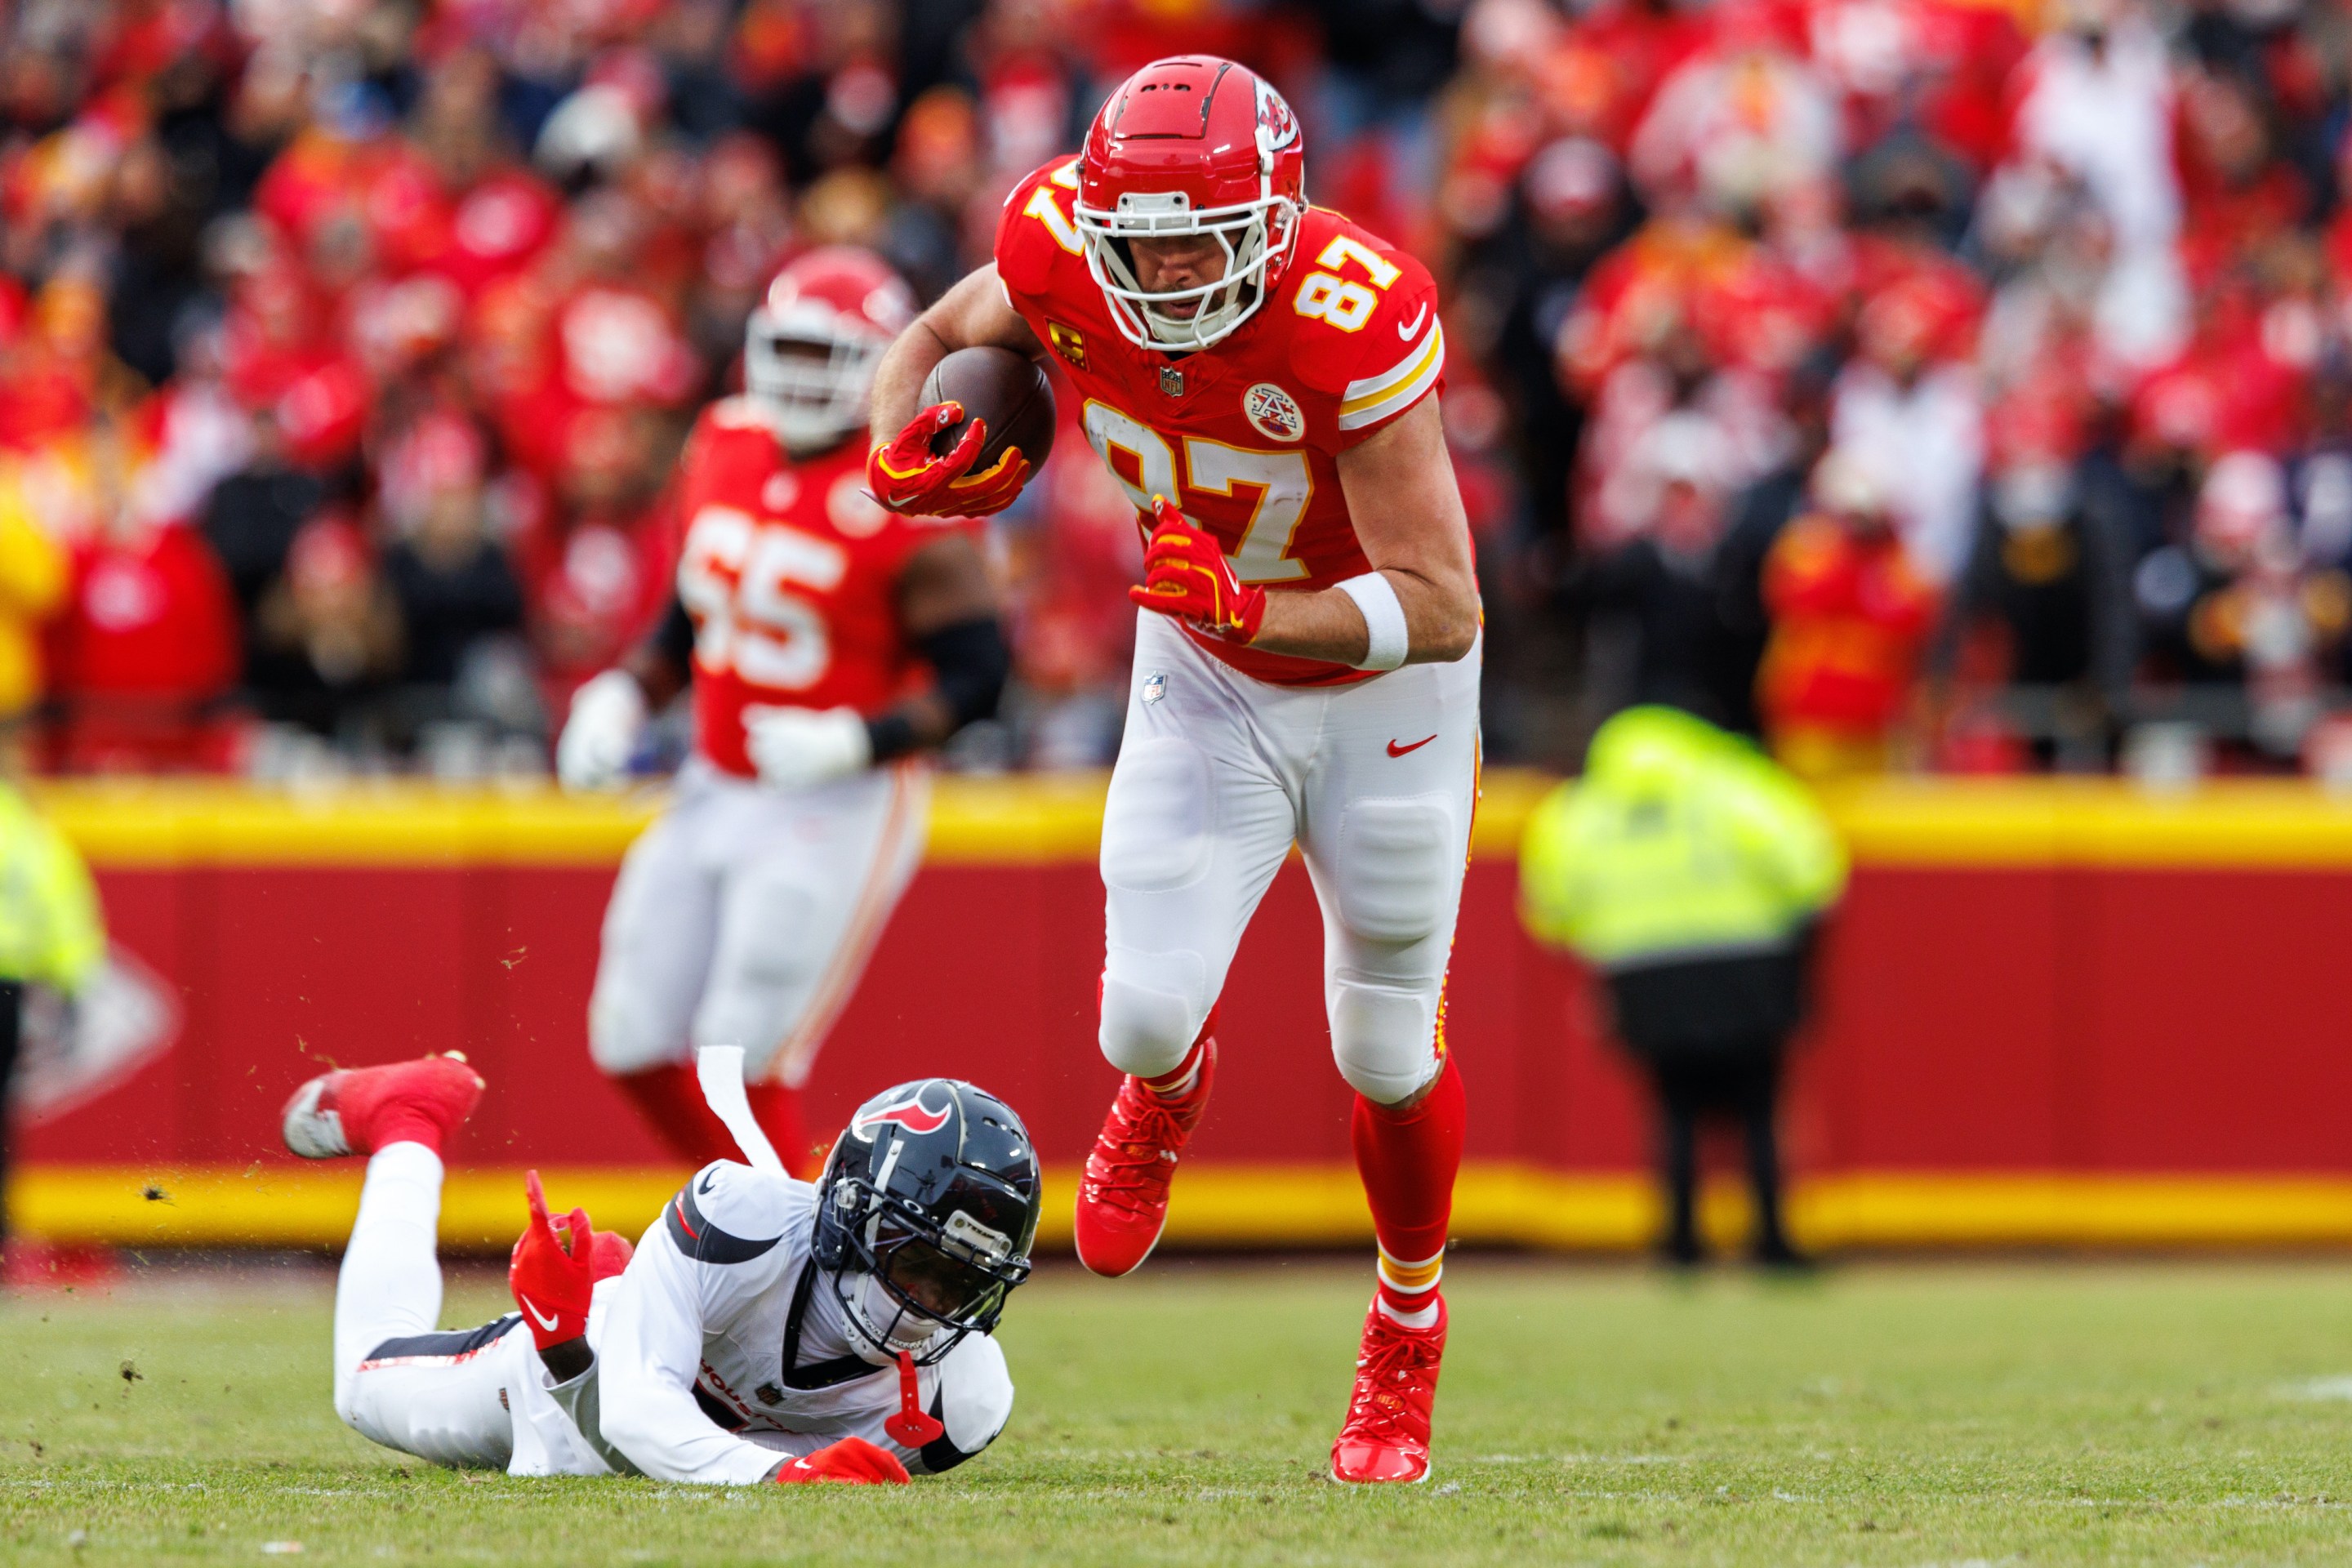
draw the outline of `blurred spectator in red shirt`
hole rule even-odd
[[[201,532],[179,521],[143,517],[133,503],[131,468],[137,458],[125,434],[109,430],[92,443],[100,509],[96,528],[75,543],[67,606],[51,632],[52,691],[58,718],[53,761],[70,771],[172,771],[224,766],[234,754],[236,728],[222,705],[237,675],[238,645],[236,605],[226,577]]]
[[[1811,484],[1812,510],[1787,526],[1766,561],[1762,595],[1772,626],[1759,679],[1759,703],[1773,750],[1794,772],[1814,779],[1884,768],[1894,728],[1909,699],[1920,651],[1937,611],[1937,595],[1914,568],[1894,521],[1895,498],[1871,465],[1848,449],[1834,447],[1815,468]]]

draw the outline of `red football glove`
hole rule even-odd
[[[863,1438],[851,1436],[781,1466],[771,1478],[778,1484],[833,1483],[850,1484],[908,1484],[911,1477],[896,1456]]]
[[[867,474],[870,491],[886,508],[903,514],[966,517],[988,516],[1012,504],[1027,480],[1031,466],[1017,447],[1008,447],[987,470],[969,473],[986,438],[985,420],[974,417],[948,455],[935,456],[929,444],[940,433],[963,418],[962,405],[951,400],[924,408],[891,442],[877,444],[869,453]]]
[[[534,1170],[527,1173],[526,1188],[531,1217],[510,1255],[509,1288],[540,1351],[576,1340],[586,1334],[593,1281],[604,1275],[596,1268],[600,1250],[609,1264],[614,1251],[598,1246],[606,1239],[594,1235],[585,1210],[574,1207],[560,1230],[551,1222],[539,1173]]]
[[[1265,590],[1240,583],[1215,539],[1188,520],[1167,498],[1153,498],[1154,526],[1145,554],[1146,582],[1129,590],[1130,599],[1143,607],[1191,622],[1202,631],[1238,643],[1253,642],[1262,625],[1267,601]]]

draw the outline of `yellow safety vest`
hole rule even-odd
[[[1625,710],[1603,724],[1591,744],[1583,778],[1559,786],[1539,803],[1527,826],[1520,854],[1522,920],[1538,941],[1571,949],[1595,966],[1611,969],[1660,961],[1769,951],[1787,943],[1802,924],[1838,899],[1845,883],[1848,858],[1828,819],[1801,783],[1748,742],[1676,710],[1647,706]]]
[[[0,784],[0,981],[41,983],[69,994],[79,991],[98,966],[105,952],[105,935],[95,889],[84,862],[71,845],[14,789]]]

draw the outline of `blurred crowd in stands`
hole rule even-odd
[[[987,256],[1003,193],[1076,138],[1108,87],[1151,57],[1196,48],[1247,59],[1285,88],[1307,130],[1309,191],[1428,259],[1449,299],[1446,414],[1487,587],[1490,755],[1560,763],[1617,707],[1665,700],[1763,736],[1801,772],[2237,767],[2352,772],[2336,702],[2352,662],[2352,209],[2342,209],[2352,10],[2324,0],[0,0],[0,699],[40,766],[75,771],[539,773],[572,689],[646,632],[669,591],[665,484],[694,409],[739,384],[742,321],[778,264],[820,242],[876,247],[928,298]],[[1091,766],[1117,745],[1139,548],[1123,495],[1069,427],[1044,475],[992,528],[1019,658],[1009,716],[961,743],[962,766]]]

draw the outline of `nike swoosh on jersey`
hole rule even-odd
[[[1397,329],[1401,340],[1410,342],[1417,334],[1427,315],[1429,307],[1425,300],[1420,310],[1409,322],[1399,322]]]
[[[1438,737],[1434,733],[1412,743],[1401,745],[1393,738],[1387,745],[1388,755],[1393,758],[1401,757],[1430,743]]]
[[[561,1315],[542,1315],[527,1297],[518,1295],[519,1299],[534,1321],[543,1330],[552,1331],[557,1328]]]

